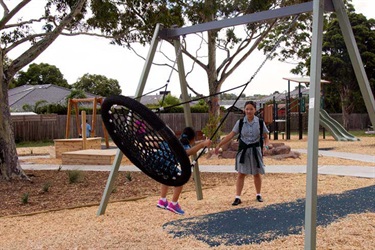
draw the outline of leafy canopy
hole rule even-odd
[[[28,84],[31,85],[52,84],[66,88],[70,88],[70,86],[66,80],[63,75],[57,67],[46,63],[36,64],[31,64],[26,72],[20,71],[17,76],[15,82],[16,87]]]
[[[80,78],[79,78],[77,82],[73,84],[73,87],[80,90],[97,95],[104,97],[108,97],[108,96],[121,94],[121,89],[119,84],[117,80],[109,78],[105,76],[101,75],[89,74],[85,74],[85,75]]]

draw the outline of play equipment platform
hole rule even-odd
[[[69,152],[66,152],[62,153],[62,165],[110,165],[113,163],[116,153],[117,149],[102,149],[104,150],[96,149],[88,149],[86,150],[81,150]]]
[[[63,153],[65,152],[69,152],[74,151],[83,150],[83,138],[73,138],[69,139],[56,139],[54,140],[55,152],[56,158],[61,158]],[[86,149],[101,149],[101,144],[102,138],[100,137],[89,137],[91,138],[86,138]]]

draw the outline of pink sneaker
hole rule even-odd
[[[157,206],[158,208],[167,209],[168,203],[168,201],[164,201],[161,199],[160,198],[157,204]]]
[[[170,202],[167,207],[166,209],[168,209],[168,210],[177,214],[183,215],[184,213],[184,211],[183,211],[178,203],[175,205],[174,206],[172,202]]]

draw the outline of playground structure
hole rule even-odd
[[[266,124],[271,126],[271,132],[273,132],[273,139],[278,141],[278,134],[281,133],[283,138],[285,133],[286,140],[290,140],[291,130],[291,117],[294,113],[298,115],[298,129],[299,139],[303,139],[303,132],[304,128],[303,123],[303,113],[306,112],[308,105],[305,100],[308,97],[303,95],[301,84],[305,84],[307,88],[310,82],[310,77],[298,77],[294,78],[282,78],[288,81],[288,90],[285,99],[284,98],[285,104],[278,103],[273,95],[273,103],[264,106],[263,110],[263,114]],[[355,141],[360,140],[351,134],[338,122],[334,119],[324,110],[323,103],[321,103],[319,115],[320,119],[320,124],[323,128],[323,138],[325,138],[325,130],[329,131],[336,141]],[[294,82],[298,83],[298,95],[296,99],[291,98],[290,83]],[[279,132],[279,123],[284,123],[284,127],[285,131]],[[321,80],[321,84],[327,84],[331,81]]]
[[[321,109],[319,115],[320,113],[320,125],[321,125],[330,132],[333,137],[338,141],[358,141],[359,139],[351,134],[338,122],[330,116],[329,115],[324,109]]]
[[[101,105],[103,101],[103,97],[94,97],[96,98],[69,99],[68,104],[67,118],[65,135],[65,139],[55,139],[54,142],[56,158],[61,158],[63,165],[79,164],[81,165],[94,164],[101,165],[112,164],[115,154],[114,150],[105,152],[101,149],[101,145],[102,137],[95,137],[95,131],[97,116],[97,105]],[[91,128],[91,133],[89,138],[86,138],[86,126],[80,126],[86,123],[86,111],[81,111],[81,119],[79,119],[79,111],[78,104],[80,103],[92,103],[93,112],[92,119],[90,124]],[[72,107],[74,107],[76,122],[76,128],[80,138],[69,138],[71,129],[70,130]],[[109,148],[108,134],[104,125],[102,125],[107,149]]]
[[[92,119],[90,124],[92,129],[91,128],[91,132],[90,137],[95,137],[95,131],[97,118],[97,107],[98,105],[102,105],[104,98],[100,97],[97,97],[93,98],[70,99],[69,99],[68,103],[67,118],[65,135],[65,139],[68,139],[70,134],[71,128],[70,130],[71,119],[72,107],[74,107],[75,114],[76,120],[76,127],[79,134],[83,136],[82,134],[82,130],[84,126],[81,127],[81,124],[85,124],[86,122],[83,118],[80,122],[79,115],[79,111],[78,104],[81,103],[92,103],[92,111],[93,109]],[[103,123],[102,122],[103,131],[106,143],[107,148],[109,147],[108,140],[108,134]]]
[[[342,0],[322,1],[324,0],[315,0],[310,2],[294,5],[247,15],[199,24],[189,27],[165,29],[161,29],[161,25],[157,25],[152,39],[150,48],[135,96],[141,96],[143,92],[159,39],[173,39],[176,53],[178,59],[177,63],[183,101],[189,100],[182,56],[179,52],[181,46],[180,37],[189,34],[206,31],[213,30],[272,19],[276,18],[296,15],[307,12],[313,12],[312,46],[311,55],[310,73],[311,77],[310,81],[309,100],[308,151],[305,212],[305,249],[316,249],[317,207],[317,184],[318,168],[317,161],[318,153],[320,97],[321,62],[323,29],[323,15],[324,11],[336,12],[340,26],[354,69],[372,124],[375,124],[375,102],[363,64],[359,54],[346,10]],[[109,196],[113,189],[114,181],[117,175],[122,157],[122,153],[118,151],[110,174],[107,183],[97,215],[103,215],[109,200]],[[188,127],[192,124],[190,108],[185,102],[184,109],[186,124]],[[194,166],[194,181],[199,181],[199,169]],[[202,199],[201,194],[197,193],[198,199]],[[200,183],[196,183],[196,187],[200,187]]]

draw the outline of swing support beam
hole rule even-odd
[[[176,39],[175,46],[177,56],[180,82],[183,99],[188,100],[186,81],[184,74],[182,55],[177,55],[177,50],[180,45],[179,40],[180,36],[200,32],[256,22],[295,15],[308,12],[313,12],[313,29],[310,74],[309,107],[308,128],[308,153],[306,179],[305,231],[305,249],[316,249],[316,229],[317,207],[317,183],[318,167],[317,163],[318,155],[319,125],[320,93],[323,27],[323,14],[325,11],[330,12],[336,12],[339,23],[344,39],[355,73],[372,125],[375,125],[375,103],[373,94],[366,74],[364,68],[345,8],[343,0],[314,0],[309,2],[277,9],[260,12],[224,20],[208,22],[187,27],[168,29],[162,29],[159,24],[156,26],[150,48],[139,83],[135,96],[141,96],[145,86],[148,75],[155,53],[157,44],[159,39]],[[117,151],[117,153],[97,215],[104,214],[118,169],[121,161],[122,153]],[[191,119],[190,109],[184,106],[185,115],[185,119],[187,126],[191,125]]]

